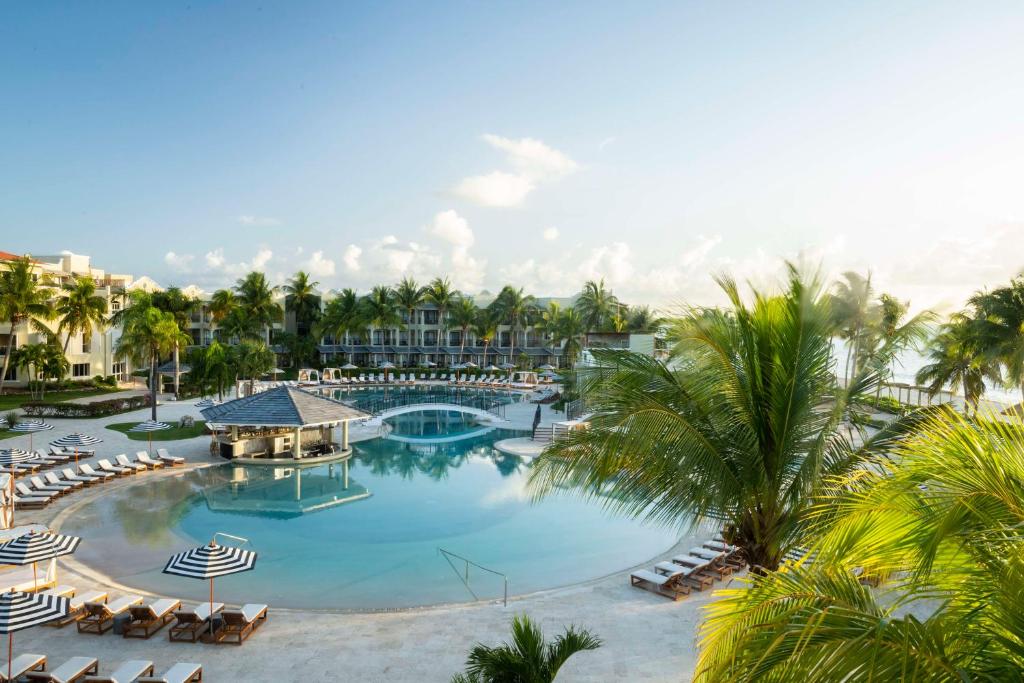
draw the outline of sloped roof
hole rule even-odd
[[[367,413],[336,400],[315,394],[293,386],[283,386],[207,408],[200,411],[206,420],[221,425],[250,426],[284,426],[289,427],[312,426],[371,417]]]

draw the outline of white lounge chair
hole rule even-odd
[[[39,592],[41,594],[50,595],[60,597],[72,598],[75,593],[75,587],[68,585],[59,585]]]
[[[70,490],[75,490],[84,486],[84,482],[64,479],[58,477],[56,473],[52,472],[47,472],[42,475],[45,482],[51,485],[58,486],[66,486],[70,487]]]
[[[101,477],[82,474],[77,474],[70,468],[66,468],[60,471],[66,481],[78,481],[88,486],[105,480]]]
[[[659,563],[656,567],[661,567],[666,568],[672,565],[680,566],[686,569],[686,578],[699,590],[709,587],[713,584],[714,578],[709,572],[712,562],[704,558],[697,557],[690,555],[681,555],[671,558],[671,562],[665,563]]]
[[[136,460],[140,463],[151,469],[158,469],[163,467],[166,465],[163,461],[151,458],[146,451],[138,451],[136,454]]]
[[[97,462],[97,466],[102,471],[108,472],[120,476],[124,476],[134,474],[135,470],[131,468],[127,468],[120,466],[114,465],[107,459],[102,459]]]
[[[13,498],[16,508],[21,509],[41,509],[50,503],[56,496],[51,496],[15,494]]]
[[[110,603],[96,602],[86,602],[83,608],[86,615],[77,622],[78,633],[89,633],[101,635],[112,628],[116,617],[129,611],[129,607],[143,603],[143,597],[138,595],[125,595]]]
[[[48,492],[62,494],[66,493],[72,490],[75,487],[69,483],[65,485],[48,484],[44,482],[41,476],[32,476],[28,479],[31,484],[32,490],[40,492]]]
[[[264,604],[255,604],[251,603],[243,605],[240,609],[225,609],[220,612],[223,623],[223,627],[216,632],[216,643],[231,643],[240,645],[268,619],[268,606]]]
[[[84,593],[73,595],[70,599],[69,611],[66,617],[45,623],[46,626],[62,627],[79,619],[85,615],[84,606],[87,603],[102,603],[107,601],[108,597],[108,592],[97,590],[91,590]]]
[[[124,638],[136,638],[147,639],[169,623],[174,620],[173,612],[181,607],[181,600],[169,599],[160,599],[146,605],[130,606],[129,611],[131,619],[125,626],[123,634]]]
[[[11,677],[7,678],[8,666],[0,666],[0,682],[15,681],[19,680],[26,674],[31,671],[39,671],[44,670],[47,662],[47,657],[44,655],[26,653],[19,655],[13,659],[10,665]]]
[[[177,623],[171,626],[169,633],[169,640],[173,641],[196,642],[205,633],[209,631],[209,620],[211,615],[220,611],[224,607],[224,603],[214,602],[211,609],[210,603],[204,602],[193,608],[182,608],[174,612]]]
[[[130,461],[126,454],[120,454],[115,457],[115,461],[117,465],[123,467],[134,470],[136,472],[142,472],[147,470],[147,466],[140,463]]]
[[[141,677],[146,676],[151,676],[154,672],[154,665],[152,661],[146,660],[129,660],[122,663],[110,673],[86,676],[84,680],[87,683],[132,683]]]
[[[684,574],[681,567],[680,570],[666,574],[661,574],[643,568],[630,574],[631,585],[677,600],[689,594],[690,586],[686,583]]]
[[[32,681],[47,681],[53,683],[71,683],[79,680],[88,674],[95,674],[98,670],[98,659],[91,657],[76,656],[67,660],[58,667],[50,671],[39,671],[27,672],[26,677]]]
[[[186,462],[185,458],[176,456],[171,456],[165,448],[158,448],[157,450],[158,458],[169,466],[177,466],[184,465]]]
[[[86,475],[99,478],[106,482],[118,476],[116,473],[111,472],[99,471],[92,468],[92,466],[86,463],[79,466],[80,471]]]
[[[147,676],[139,678],[137,683],[188,683],[202,680],[202,665],[195,663],[177,663],[161,675],[157,676]]]

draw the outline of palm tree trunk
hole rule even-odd
[[[180,374],[179,370],[180,366],[179,348],[178,344],[175,344],[174,351],[174,389],[175,399],[178,399],[180,386]]]
[[[17,322],[13,317],[9,322],[10,324],[10,333],[8,337],[7,346],[3,362],[2,372],[0,372],[0,394],[2,396],[7,374],[11,355],[13,351],[13,346],[15,338],[15,329]]]
[[[515,337],[516,328],[514,324],[511,325],[510,336],[511,343],[510,350],[510,356],[509,363],[515,363],[514,359]]]
[[[157,378],[156,369],[157,357],[155,353],[151,353],[150,372],[151,415],[151,420],[156,421],[157,417]]]

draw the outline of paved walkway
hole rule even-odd
[[[499,604],[483,603],[381,612],[305,612],[271,608],[269,622],[241,648],[169,642],[163,631],[147,641],[125,640],[110,633],[100,637],[75,633],[73,626],[61,630],[39,627],[16,635],[14,653],[35,652],[47,654],[54,666],[72,655],[98,656],[103,671],[126,659],[153,659],[158,671],[177,661],[201,662],[209,681],[446,681],[463,666],[467,651],[477,642],[496,644],[508,639],[511,616],[523,612],[540,621],[550,635],[571,623],[588,627],[605,641],[601,649],[572,658],[558,681],[685,681],[692,675],[696,649],[695,641],[701,606],[713,598],[711,592],[695,593],[678,603],[629,586],[628,571],[582,584],[512,599],[506,609]],[[105,439],[98,447],[97,458],[145,449],[145,441],[131,441],[123,434],[103,428],[108,423],[147,419],[148,410],[97,419],[48,420],[56,428],[37,441],[36,446],[77,430]],[[60,583],[75,585],[79,590],[107,587],[113,597],[131,591],[131,587],[115,586],[88,570],[76,571],[74,560],[61,563]],[[209,436],[164,443],[175,455],[184,455],[192,466],[223,461],[209,456]],[[18,512],[17,523],[50,523],[81,494],[76,493],[42,511]],[[192,401],[166,403],[158,408],[158,418],[172,423],[185,415],[200,416]],[[529,429],[536,406],[528,403],[509,406],[505,415],[519,428]],[[545,405],[542,409],[543,424],[562,417]],[[28,447],[28,437],[19,437],[4,444]],[[684,537],[676,547],[684,550],[696,540]],[[376,430],[366,430],[358,438],[375,438]],[[131,486],[131,478],[110,486]],[[565,584],[572,584],[573,576],[565,576]],[[174,475],[151,473],[139,477]]]

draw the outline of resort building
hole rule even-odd
[[[123,293],[137,284],[131,275],[110,273],[93,266],[89,256],[65,252],[55,255],[32,254],[33,270],[38,278],[46,278],[56,287],[69,282],[74,278],[88,277],[93,279],[99,295],[106,297],[110,313],[120,309]],[[119,335],[118,329],[94,327],[90,335],[75,334],[67,343],[67,358],[70,365],[68,376],[73,380],[84,380],[99,376],[114,375],[120,383],[130,381],[131,368],[128,360],[114,358],[114,348]],[[14,335],[13,350],[28,344],[46,342],[46,335],[23,322],[12,330],[8,321],[0,321],[0,362],[7,348],[10,335]],[[14,385],[25,385],[29,380],[28,371],[11,363],[7,373],[7,381]],[[18,259],[19,255],[0,251],[0,262],[8,262]],[[44,324],[55,333],[58,322],[52,321]],[[62,346],[66,340],[63,336],[59,341]]]

